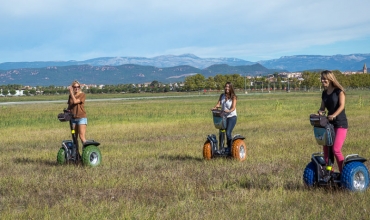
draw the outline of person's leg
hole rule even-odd
[[[342,148],[345,140],[346,139],[347,129],[345,128],[336,128],[335,131],[336,135],[333,147],[333,153],[336,159],[338,166],[340,172],[342,172],[344,157],[341,151]]]
[[[234,117],[228,118],[227,119],[227,126],[226,130],[227,142],[227,147],[231,149],[232,133],[233,130],[235,126],[237,121],[237,117],[235,115]]]
[[[78,133],[79,137],[83,144],[86,142],[86,136],[85,138],[87,123],[87,118],[82,118],[78,119]]]
[[[79,125],[78,126],[78,133],[80,138],[83,144],[84,143],[86,142],[85,132],[86,134],[86,124],[81,124]]]

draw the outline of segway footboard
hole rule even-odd
[[[338,177],[339,177],[339,173],[337,172],[333,172],[331,173],[325,169],[327,165],[324,158],[324,154],[321,152],[317,152],[319,153],[313,153],[311,159],[314,164],[316,168],[316,172],[314,172],[316,177],[314,182],[316,182],[318,186],[325,186],[335,184],[335,186],[339,185],[341,181]]]
[[[211,134],[207,136],[207,142],[208,140],[211,146],[211,153],[213,159],[215,156],[219,156],[220,155],[216,153],[219,152],[218,147],[218,142],[215,134]]]

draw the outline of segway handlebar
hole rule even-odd
[[[67,109],[65,109],[64,108],[63,113],[59,113],[58,116],[58,120],[62,122],[70,121],[73,117],[73,115],[71,111]]]
[[[224,111],[222,111],[219,109],[214,109],[216,110],[212,110],[212,113],[214,117],[223,117]]]

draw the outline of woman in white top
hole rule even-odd
[[[221,107],[221,109],[226,116],[227,118],[226,128],[227,144],[227,151],[231,152],[232,133],[237,121],[237,114],[236,109],[237,97],[235,94],[232,84],[228,81],[225,85],[224,89],[224,93],[220,95],[219,99],[216,105],[212,110],[219,108],[217,107]]]

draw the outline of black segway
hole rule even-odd
[[[313,153],[311,157],[311,162],[306,167],[303,174],[303,180],[306,186],[310,187],[321,186],[329,186],[342,187],[351,191],[365,191],[369,185],[369,173],[367,167],[363,164],[366,160],[365,158],[361,157],[357,154],[351,154],[346,156],[343,163],[342,173],[336,172],[333,171],[334,156],[332,148],[335,137],[334,128],[325,115],[320,115],[312,114],[310,117],[310,122],[314,129],[315,138],[318,144],[328,146],[328,163],[325,161],[323,152]]]
[[[223,112],[220,110],[212,110],[214,126],[219,130],[219,142],[218,142],[215,134],[211,134],[207,136],[207,139],[203,147],[203,155],[204,159],[209,160],[216,157],[231,157],[239,161],[243,161],[246,159],[247,149],[244,140],[246,138],[238,134],[233,137],[231,146],[231,150],[227,150],[225,146],[226,134],[226,117],[223,116]]]
[[[93,167],[98,166],[101,162],[102,158],[101,153],[98,147],[101,144],[92,140],[88,140],[83,144],[82,149],[82,156],[79,151],[79,147],[78,136],[73,128],[72,121],[72,113],[68,110],[64,109],[62,113],[58,114],[59,121],[64,122],[69,121],[72,138],[72,140],[62,140],[62,146],[59,150],[57,156],[57,160],[58,164],[74,163],[77,164],[81,162],[84,165]]]

